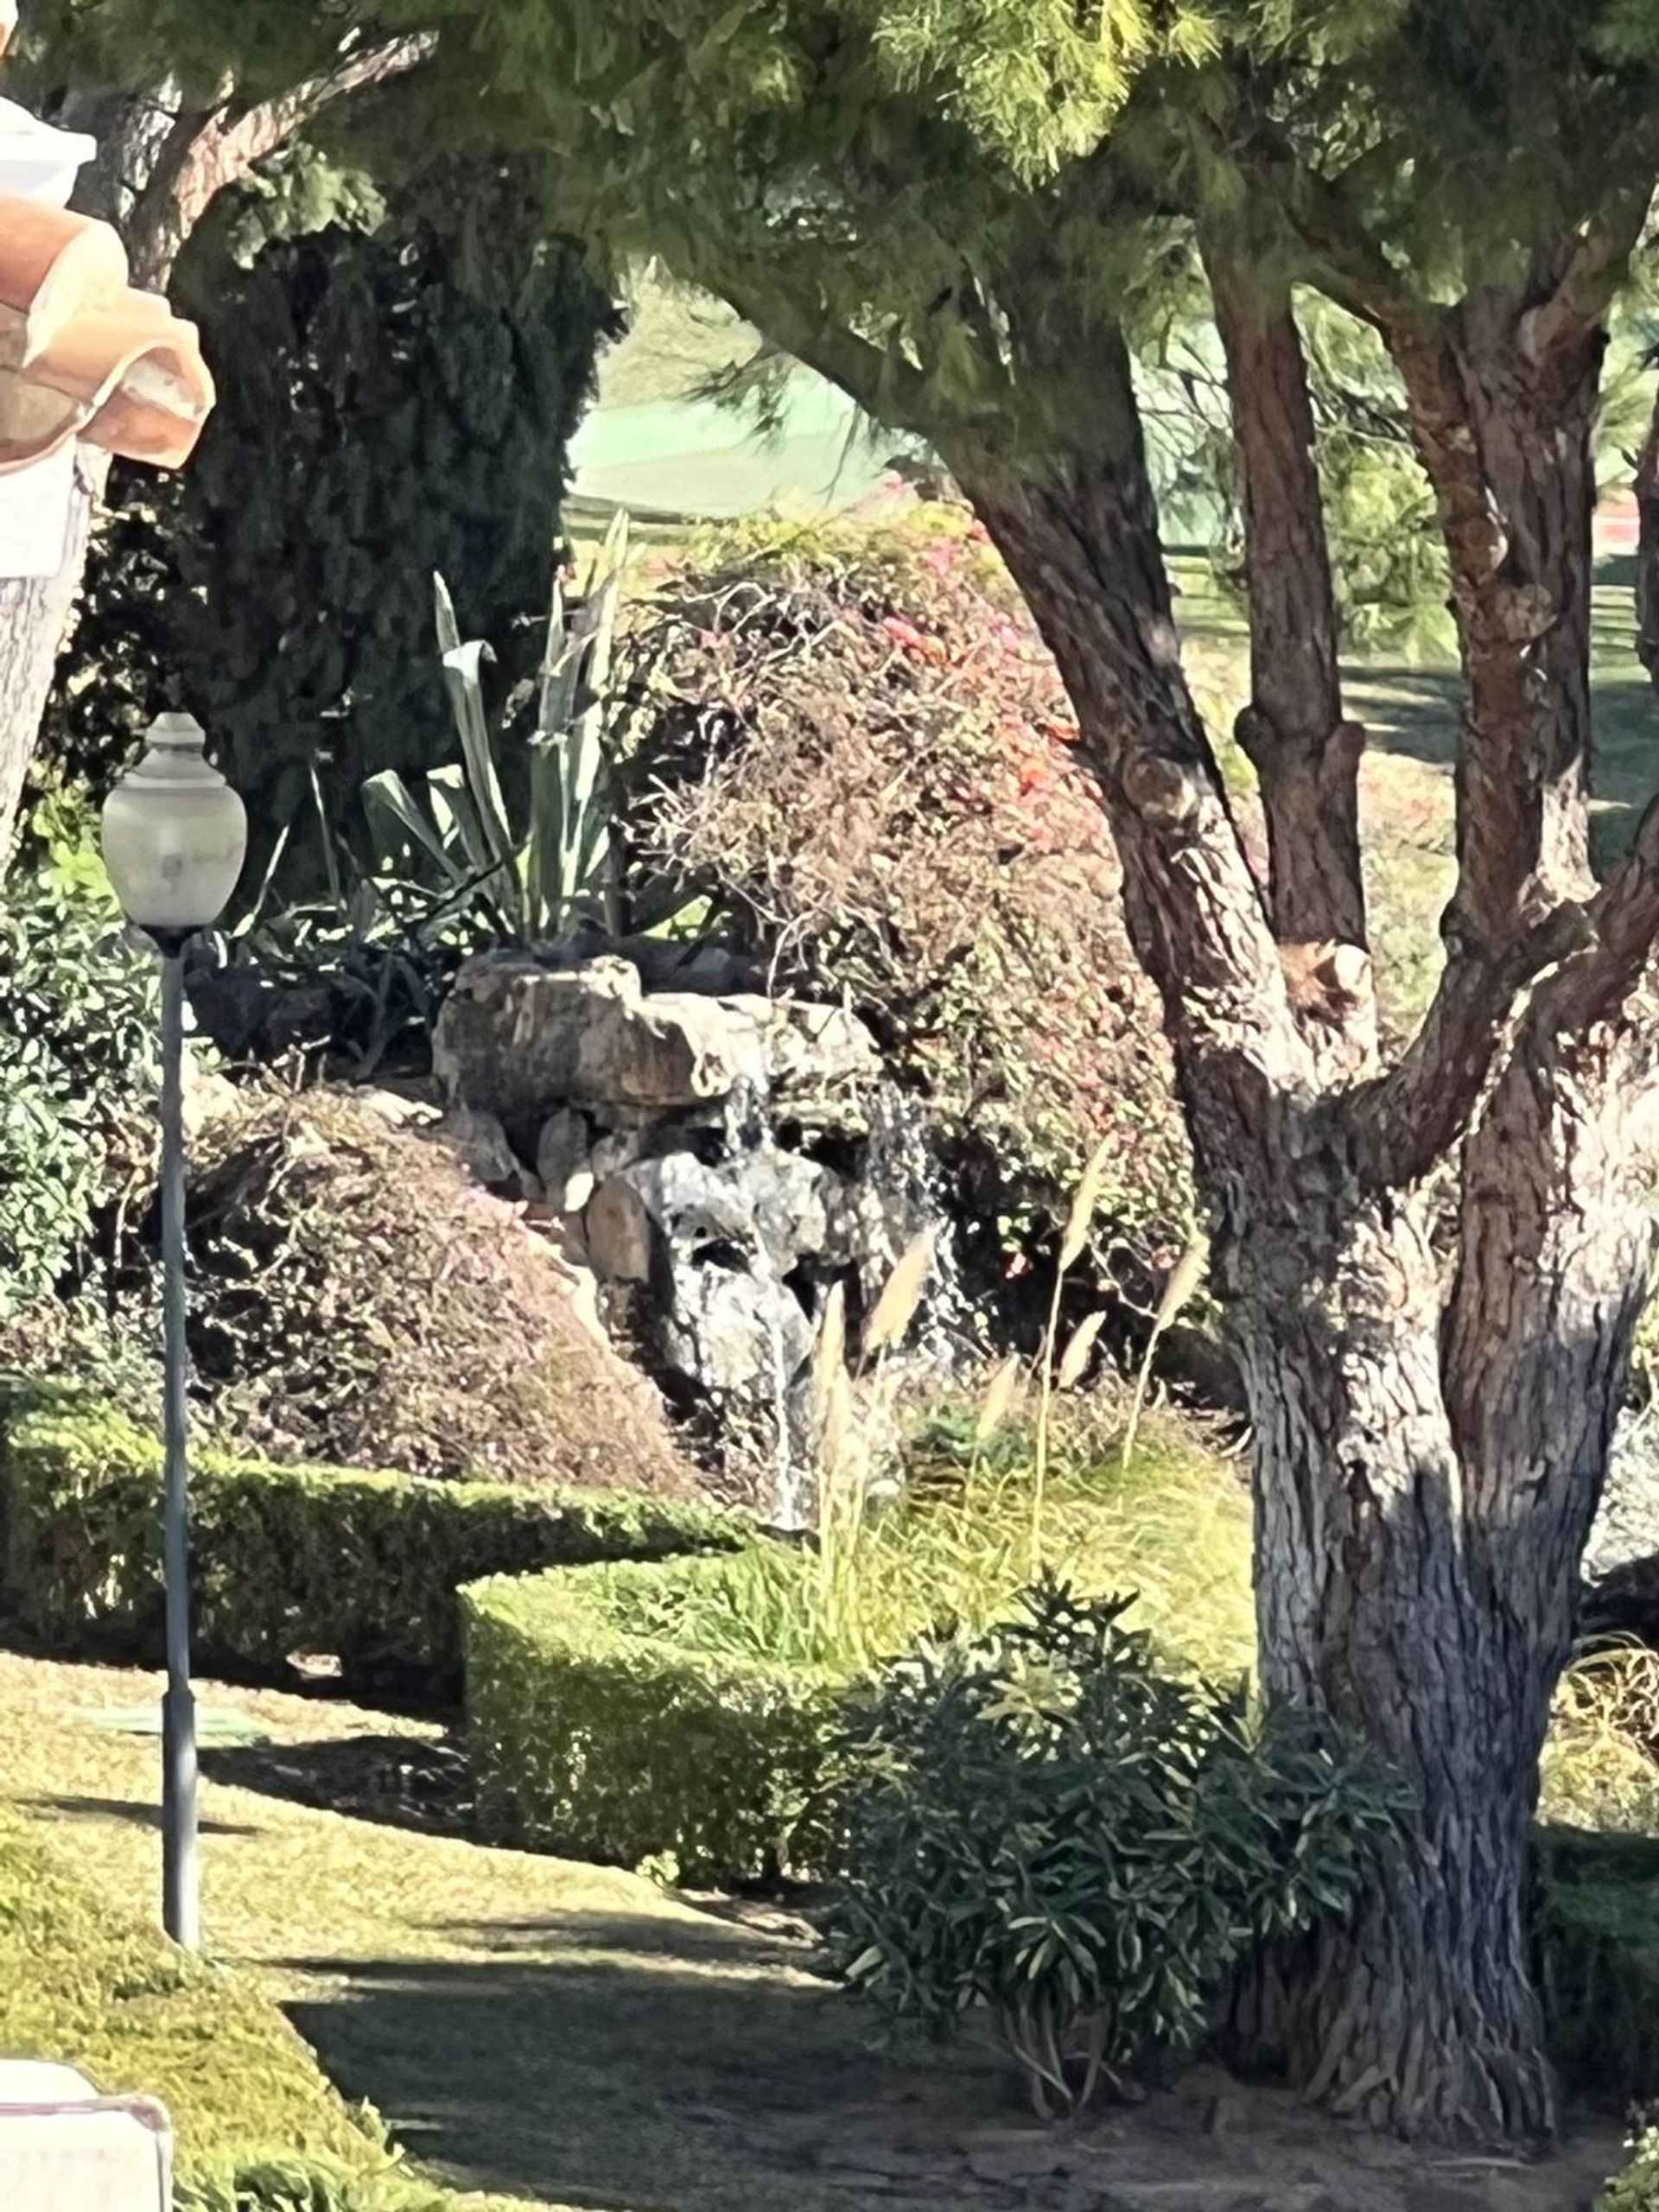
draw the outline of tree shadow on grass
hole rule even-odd
[[[102,1797],[67,1796],[44,1796],[18,1800],[26,1810],[48,1813],[76,1821],[112,1821],[159,1830],[162,1824],[161,1808],[155,1804]],[[256,1827],[226,1822],[203,1817],[199,1823],[201,1834],[211,1836],[248,1838],[260,1835],[264,1832]]]
[[[453,1739],[389,1734],[346,1736],[300,1743],[277,1743],[203,1748],[200,1759],[202,1774],[211,1782],[416,1833],[473,1836],[472,1789],[464,1749]]]
[[[966,2174],[962,2192],[917,2194],[839,2185],[817,2165],[824,2146],[874,2131],[894,2143],[940,2142],[998,2118],[1007,2090],[1001,2068],[971,2050],[954,2050],[942,2065],[880,2055],[868,2045],[868,2023],[843,1996],[781,1970],[764,1945],[721,1925],[626,1914],[595,1917],[575,1930],[565,1916],[471,1931],[475,1942],[511,1942],[504,1954],[465,1962],[298,1962],[331,1993],[289,2005],[290,2015],[347,2095],[370,2099],[413,2155],[466,2187],[531,2194],[558,2206],[630,2212],[848,2212],[857,2204],[982,2204]]]
[[[1461,689],[1457,670],[1363,661],[1344,666],[1344,696],[1349,711],[1365,726],[1369,744],[1381,752],[1407,755],[1437,766],[1450,766],[1456,758]]]

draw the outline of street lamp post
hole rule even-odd
[[[183,1122],[183,954],[191,937],[216,922],[234,887],[245,855],[246,824],[242,802],[204,758],[204,732],[188,715],[167,715],[152,725],[142,760],[117,783],[103,810],[103,848],[107,871],[128,919],[150,938],[161,954],[162,1075],[161,1103],[165,1467],[163,1525],[167,1676],[162,1727],[163,1916],[167,1934],[188,1950],[198,1948],[200,1934],[194,1705],[190,1676],[189,1549],[185,1258],[185,1141]]]

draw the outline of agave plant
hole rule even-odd
[[[491,650],[483,641],[462,641],[451,594],[442,575],[435,578],[437,634],[446,684],[461,745],[460,763],[429,774],[419,798],[397,771],[382,772],[364,784],[365,807],[390,861],[410,861],[440,881],[444,914],[466,912],[494,937],[533,944],[592,923],[614,934],[620,927],[621,880],[615,768],[623,743],[609,687],[628,534],[628,517],[617,513],[581,600],[569,607],[562,579],[556,579],[537,696],[526,818],[514,822],[499,770],[506,734],[491,728],[481,680]]]

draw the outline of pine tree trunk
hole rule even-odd
[[[1255,1430],[1256,1584],[1262,1686],[1268,1694],[1329,1715],[1380,1749],[1410,1784],[1416,1811],[1405,1840],[1351,1927],[1327,1930],[1301,1955],[1268,2038],[1305,2093],[1376,2126],[1440,2138],[1532,2142],[1551,2133],[1554,2107],[1525,1933],[1529,1834],[1551,1697],[1569,1648],[1580,1560],[1600,1488],[1652,1243],[1628,1160],[1636,1132],[1622,1110],[1587,1105],[1602,1090],[1525,1051],[1471,1148],[1460,1274],[1449,1288],[1422,1203],[1359,1198],[1337,1161],[1301,1160],[1296,1181],[1337,1195],[1281,1217],[1246,1222],[1225,1257],[1220,1278]]]
[[[1255,1440],[1256,1564],[1262,1677],[1267,1691],[1356,1731],[1396,1764],[1414,1802],[1402,1845],[1351,1925],[1326,1929],[1295,1959],[1270,2023],[1295,2083],[1372,2125],[1440,2139],[1535,2143],[1554,2126],[1553,2093],[1525,1942],[1529,1831],[1550,1699],[1568,1649],[1579,1560],[1598,1499],[1653,1246],[1639,1179],[1654,1133],[1644,1047],[1621,1022],[1598,1023],[1572,962],[1536,988],[1517,1026],[1502,944],[1582,873],[1570,796],[1583,775],[1580,559],[1581,448],[1526,435],[1499,456],[1524,505],[1520,552],[1481,574],[1465,779],[1496,776],[1491,747],[1509,744],[1527,810],[1493,801],[1503,849],[1469,853],[1449,1003],[1425,1035],[1456,1058],[1384,1115],[1365,1091],[1325,1088],[1316,1055],[1298,1056],[1273,1026],[1274,946],[1261,894],[1241,866],[1178,662],[1151,497],[1138,444],[1033,483],[970,453],[951,457],[1056,655],[1111,816],[1136,952],[1160,985],[1213,1236],[1214,1279],[1249,1389]]]
[[[1548,2133],[1552,2108],[1537,2005],[1529,1976],[1523,1922],[1528,1836],[1544,1708],[1561,1655],[1558,1620],[1538,1638],[1510,1636],[1500,1594],[1477,1572],[1469,1546],[1464,1481],[1439,1376],[1440,1276],[1419,1210],[1332,1203],[1307,1218],[1250,1224],[1236,1247],[1229,1313],[1255,1432],[1257,1603],[1262,1688],[1268,1695],[1332,1717],[1379,1748],[1408,1782],[1417,1802],[1411,1831],[1351,1927],[1324,1931],[1294,1956],[1294,1974],[1258,2031],[1305,2092],[1381,2126],[1524,2139]]]
[[[94,497],[94,472],[78,461],[63,563],[50,579],[0,582],[0,875],[11,852],[20,803],[60,652],[67,637],[84,569]]]

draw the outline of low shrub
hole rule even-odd
[[[0,1813],[0,2051],[73,2064],[105,2094],[144,2093],[160,2097],[175,2120],[182,2203],[195,2212],[243,2212],[228,2184],[235,2170],[280,2159],[292,2171],[332,2172],[366,2189],[393,2178],[392,2164],[373,2118],[350,2112],[322,2075],[309,2049],[276,2009],[230,1974],[186,1955],[147,1926],[114,1910],[81,1886],[31,1831]]]
[[[1191,2049],[1205,2031],[1209,2003],[1251,1945],[1349,1908],[1392,1833],[1400,1798],[1395,1783],[1367,1759],[1286,1720],[1252,1721],[1243,1706],[1160,1669],[1148,1639],[1121,1626],[1126,1600],[1085,1601],[1052,1581],[1029,1593],[1021,1618],[928,1643],[859,1690],[849,1704],[830,1815],[836,1892],[828,1936],[837,1971],[893,2019],[946,2037],[982,2007],[1017,2065],[1041,2117],[1083,2109],[1103,2082],[1122,2086],[1161,2053]]]
[[[755,1587],[751,1554],[682,1560],[657,1567],[617,1565],[477,1584],[463,1592],[469,1738],[480,1825],[496,1839],[631,1866],[659,1861],[683,1879],[741,1878],[813,1861],[813,1811],[836,1681],[821,1669],[782,1663],[699,1642],[698,1618],[729,1592]]]
[[[461,1675],[459,1584],[486,1575],[732,1547],[736,1523],[705,1506],[610,1492],[553,1494],[383,1473],[272,1465],[202,1450],[192,1456],[194,1594],[199,1646],[212,1663],[265,1670],[300,1650],[337,1654],[347,1675],[455,1687]],[[110,1406],[27,1385],[0,1395],[0,1614],[53,1649],[153,1658],[161,1648],[162,1592],[160,1517],[163,1466],[159,1443]]]
[[[481,1805],[502,1838],[633,1864],[662,1855],[702,1872],[755,1873],[771,1859],[807,1872],[822,1844],[814,1819],[830,1692],[896,1656],[939,1622],[981,1627],[1015,1605],[1032,1577],[1031,1476],[1016,1439],[1008,1457],[955,1456],[934,1436],[915,1447],[905,1496],[860,1518],[851,1534],[817,1549],[755,1544],[734,1557],[491,1584],[466,1592],[467,1688]],[[1140,1573],[1146,1582],[1135,1614],[1193,1663],[1237,1672],[1249,1664],[1249,1503],[1234,1469],[1182,1428],[1152,1421],[1128,1468],[1084,1464],[1063,1454],[1046,1491],[1039,1539],[1041,1559],[1084,1592],[1099,1593]],[[676,1715],[715,1707],[696,1725],[721,1736],[720,1759],[682,1753],[662,1705],[671,1682]]]
[[[1630,2145],[1634,2156],[1629,2167],[1613,2180],[1597,2203],[1596,2212],[1659,2212],[1659,2124],[1639,2124]]]

